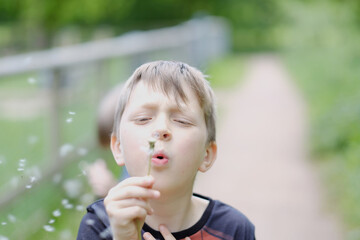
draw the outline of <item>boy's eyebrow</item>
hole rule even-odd
[[[170,111],[177,112],[183,112],[185,111],[184,107],[183,107],[179,104],[174,103],[169,106]],[[152,110],[158,108],[158,104],[156,103],[155,103],[148,102],[143,104],[139,107],[146,109],[148,109]]]

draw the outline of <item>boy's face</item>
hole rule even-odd
[[[180,109],[175,100],[176,99],[169,98],[160,91],[155,91],[150,87],[140,81],[133,91],[127,104],[122,117],[120,125],[120,139],[112,138],[112,149],[116,160],[119,165],[125,164],[130,175],[133,176],[145,176],[147,173],[149,156],[148,151],[149,147],[148,140],[151,137],[157,136],[152,163],[151,175],[155,177],[155,183],[154,188],[160,190],[172,190],[176,189],[181,191],[181,187],[192,187],[197,171],[205,171],[210,168],[216,156],[216,143],[207,144],[207,131],[203,111],[199,105],[196,97],[189,88],[185,87],[188,99],[188,103],[180,102]]]

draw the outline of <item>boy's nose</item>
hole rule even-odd
[[[170,131],[166,129],[161,129],[163,130],[158,130],[152,134],[154,138],[156,138],[158,140],[167,141],[171,140],[171,138],[172,136]]]

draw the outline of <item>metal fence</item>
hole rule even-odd
[[[156,30],[131,32],[115,38],[91,42],[65,47],[7,57],[0,59],[0,119],[11,120],[21,120],[31,118],[38,122],[36,116],[44,116],[44,125],[46,125],[43,148],[49,149],[40,158],[44,159],[41,165],[42,180],[48,179],[65,166],[67,162],[77,158],[76,154],[59,154],[59,148],[66,146],[66,141],[61,137],[66,130],[63,126],[64,121],[71,122],[71,116],[65,116],[71,113],[71,105],[76,100],[82,102],[87,101],[87,107],[92,109],[92,113],[96,113],[96,104],[106,91],[114,86],[119,82],[126,79],[135,68],[144,62],[161,59],[184,61],[204,71],[209,62],[222,56],[229,51],[229,27],[224,19],[212,17],[206,17],[199,19],[193,19],[176,26]],[[11,192],[0,198],[0,208],[4,207],[16,197],[25,192],[26,188],[23,184],[19,184]],[[94,146],[96,142],[94,137],[84,137],[88,140],[79,140],[77,144],[87,148]],[[20,155],[9,156],[2,154],[0,147],[0,164],[6,162],[15,168],[15,163],[10,164],[12,158],[20,158]],[[31,144],[37,139],[29,134],[27,143]],[[5,142],[1,144],[4,150],[7,143]],[[80,104],[79,108],[85,106]],[[95,128],[90,130],[96,132]]]

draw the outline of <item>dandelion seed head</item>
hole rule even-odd
[[[111,229],[109,226],[108,228],[107,228],[99,234],[100,237],[104,239],[108,238],[108,237],[112,236]]]
[[[36,181],[36,177],[35,176],[31,176],[30,178],[30,182],[33,183]]]
[[[64,205],[68,204],[69,202],[69,200],[67,199],[62,199],[61,204]]]
[[[67,143],[63,145],[60,148],[59,153],[61,157],[64,157],[74,150],[74,146],[70,144]]]
[[[66,193],[69,198],[75,198],[79,196],[83,188],[83,184],[80,180],[76,179],[68,179],[70,180],[66,180],[63,184],[63,187]]]
[[[92,225],[95,224],[95,221],[92,219],[88,219],[84,222],[88,225]]]
[[[69,204],[64,205],[64,208],[67,209],[73,209],[74,207],[74,205],[69,203]]]
[[[73,120],[73,118],[67,118],[66,121],[67,123],[71,123]]]
[[[52,226],[48,225],[44,225],[43,227],[45,231],[50,232],[54,232],[55,230],[56,229]]]
[[[58,209],[57,209],[52,212],[52,213],[54,217],[58,217],[61,216],[61,211]]]

